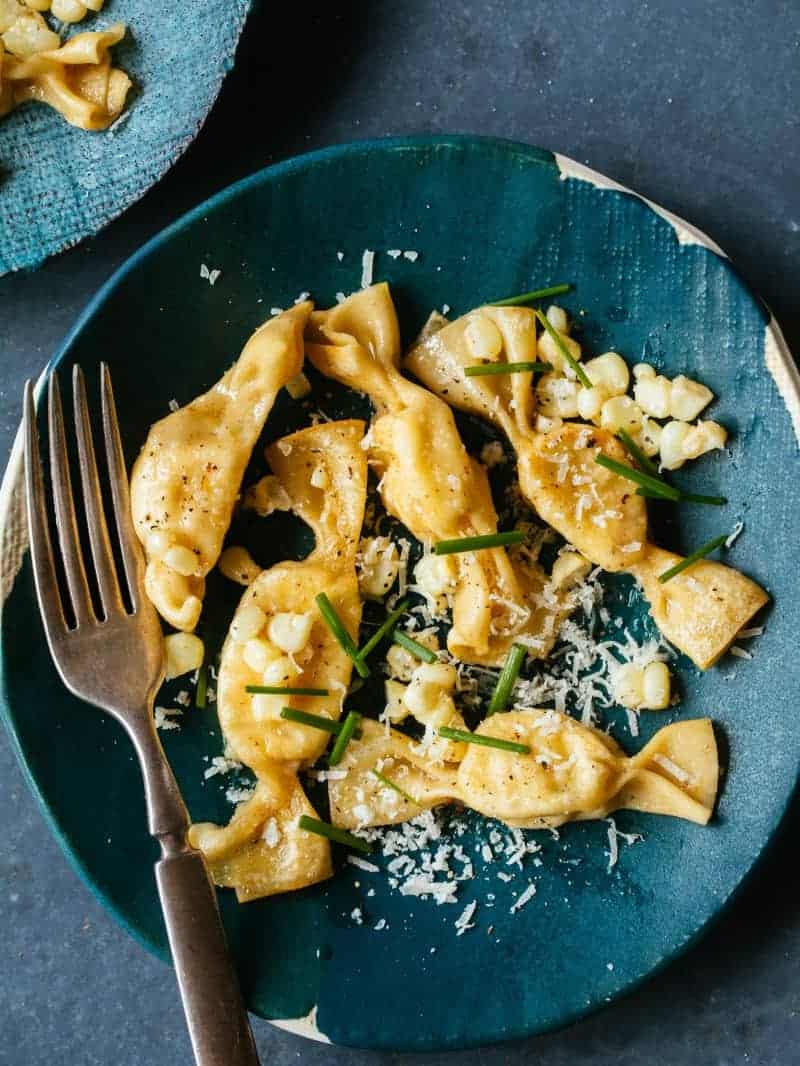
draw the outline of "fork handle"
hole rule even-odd
[[[178,837],[161,837],[163,857],[155,866],[156,879],[181,997],[197,1066],[259,1066],[259,1059],[227,945],[215,894],[203,856]]]

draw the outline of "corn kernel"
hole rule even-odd
[[[198,556],[188,548],[182,545],[173,545],[163,554],[163,561],[165,565],[177,573],[185,577],[196,576],[198,572]]]
[[[547,417],[574,418],[578,413],[578,394],[580,387],[577,381],[569,379],[554,373],[546,373],[540,379],[536,388],[537,403],[542,414]]]
[[[266,624],[267,618],[264,612],[253,602],[238,609],[230,626],[230,635],[237,642],[244,643],[260,634]]]
[[[265,686],[278,686],[290,684],[292,680],[300,671],[288,656],[280,656],[268,664],[262,675],[262,681]]]
[[[366,538],[361,541],[357,564],[359,587],[363,598],[380,599],[387,593],[396,580],[400,565],[398,549],[389,537]]]
[[[562,308],[556,305],[551,305],[546,312],[546,317],[551,326],[558,332],[565,335],[569,333],[569,320],[566,311]]]
[[[261,569],[246,549],[240,546],[231,546],[224,550],[219,560],[218,567],[221,573],[227,578],[244,586],[248,586],[261,574]]]
[[[594,421],[599,419],[603,404],[612,396],[603,385],[596,384],[591,388],[582,388],[578,390],[577,399],[578,416],[588,421]]]
[[[252,638],[245,643],[243,648],[242,657],[246,665],[252,670],[261,676],[269,664],[280,657],[280,652],[272,644],[260,638]]]
[[[604,402],[601,411],[600,423],[603,428],[615,433],[622,429],[632,436],[637,433],[643,419],[643,413],[639,405],[627,396],[616,396]]]
[[[278,478],[273,475],[267,475],[259,480],[255,485],[246,490],[242,505],[247,509],[253,510],[261,517],[266,517],[275,511],[286,511],[291,509],[291,500]]]
[[[713,392],[704,385],[688,378],[683,375],[679,375],[673,380],[671,393],[670,414],[673,419],[690,422],[694,420],[700,413],[714,398]]]
[[[442,610],[446,605],[441,601],[455,588],[455,571],[457,564],[448,556],[438,556],[430,554],[421,557],[414,568],[414,579],[417,586],[434,610]]]
[[[410,681],[418,661],[410,652],[398,645],[394,644],[387,650],[386,660],[390,675],[394,679],[402,681]]]
[[[591,568],[591,563],[577,551],[564,552],[558,556],[553,565],[550,578],[550,587],[557,591],[564,591],[571,588],[587,575]]]
[[[641,707],[643,696],[644,671],[641,666],[631,663],[625,663],[614,669],[611,679],[612,692],[617,703],[624,707],[635,710]]]
[[[646,379],[653,379],[656,375],[656,371],[654,367],[645,362],[634,365],[632,372],[635,380]]]
[[[438,664],[422,664],[416,668],[403,696],[405,705],[419,722],[436,727],[441,726],[451,719],[456,709],[450,693],[455,685],[457,675],[454,667],[439,662]]]
[[[679,421],[670,421],[663,427],[659,446],[661,465],[664,469],[671,470],[677,469],[682,466],[686,459],[684,448],[685,439],[691,428],[689,424]]]
[[[658,454],[662,432],[662,428],[658,423],[647,417],[644,417],[639,432],[634,439],[646,456],[652,457]]]
[[[503,346],[502,335],[494,322],[484,314],[474,313],[468,319],[464,333],[465,340],[472,356],[477,359],[488,360],[495,360],[501,351]]]
[[[70,23],[81,21],[86,16],[87,10],[86,6],[79,0],[52,0],[51,8],[51,12],[53,16],[63,22]]]
[[[574,372],[567,363],[555,341],[548,332],[543,332],[538,340],[538,350],[539,358],[549,364],[555,372],[563,375],[574,376]],[[575,340],[560,332],[560,339],[575,361],[580,361],[582,356],[581,347]]]
[[[169,680],[198,669],[202,665],[204,658],[204,645],[202,640],[194,634],[180,632],[168,635],[164,640],[165,652],[165,678]]]
[[[400,682],[390,679],[385,682],[385,689],[386,703],[385,712],[390,721],[397,722],[404,720],[410,712],[404,702],[404,698],[406,690],[406,686]]]
[[[657,418],[665,418],[669,416],[671,402],[672,384],[666,377],[659,375],[652,377],[640,377],[636,382],[634,389],[634,396],[636,401],[645,413]]]
[[[585,371],[594,387],[604,387],[609,397],[626,394],[629,385],[630,375],[627,364],[616,352],[607,352],[588,361],[584,366]]]
[[[712,421],[702,421],[691,427],[685,436],[683,443],[683,455],[689,459],[695,459],[711,450],[724,448],[727,438],[727,432],[721,425]]]
[[[59,36],[50,29],[39,12],[21,8],[18,16],[3,33],[2,39],[6,49],[19,58],[27,58],[40,52],[59,48],[61,41]]]
[[[311,613],[278,612],[271,618],[268,628],[268,637],[275,646],[286,653],[293,654],[299,653],[307,644],[311,633],[313,623]]]
[[[663,662],[652,662],[644,669],[642,687],[642,707],[653,710],[661,710],[666,708],[670,701],[670,674],[667,665]]]

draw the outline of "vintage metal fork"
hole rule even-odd
[[[161,845],[161,857],[155,867],[156,881],[196,1062],[201,1066],[258,1066],[258,1057],[226,942],[214,891],[202,855],[187,844],[188,815],[154,726],[153,703],[164,674],[162,633],[156,612],[144,594],[144,563],[131,518],[127,478],[108,367],[101,364],[102,421],[117,540],[130,607],[125,605],[103,506],[83,374],[77,365],[73,371],[74,410],[84,513],[102,612],[94,610],[82,549],[69,470],[65,429],[57,376],[50,374],[48,399],[50,468],[60,555],[68,595],[62,603],[49,530],[45,489],[39,451],[32,383],[26,385],[24,405],[26,490],[31,554],[37,594],[50,650],[61,678],[72,693],[112,714],[124,726],[136,749],[144,780],[149,830]]]

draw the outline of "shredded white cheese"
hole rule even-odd
[[[513,914],[517,912],[535,896],[536,892],[536,886],[534,882],[531,882],[515,901],[510,908],[510,913]]]
[[[370,287],[373,282],[373,275],[375,252],[371,250],[365,249],[362,255],[362,264],[361,287],[362,289]]]

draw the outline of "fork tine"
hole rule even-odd
[[[140,603],[140,590],[143,584],[144,559],[142,549],[132,523],[128,477],[121,441],[110,373],[107,365],[104,361],[100,366],[101,382],[102,415],[107,459],[117,531],[119,537],[130,599],[134,611],[138,610]]]
[[[58,587],[46,512],[43,476],[39,450],[32,382],[27,380],[24,393],[24,432],[25,474],[28,526],[33,571],[39,604],[48,638],[65,631],[66,624]]]
[[[76,518],[68,460],[60,390],[57,374],[52,372],[49,379],[48,398],[49,441],[51,481],[54,499],[59,543],[75,619],[78,625],[93,622],[95,618],[90,596]]]
[[[100,481],[95,456],[86,396],[85,380],[80,365],[73,366],[73,395],[75,414],[75,425],[78,447],[84,503],[91,547],[102,604],[106,618],[122,609],[122,603],[102,500]]]

